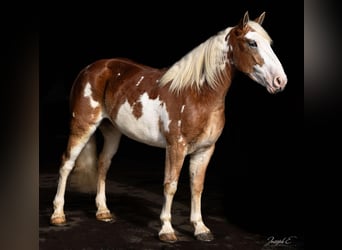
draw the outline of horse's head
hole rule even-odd
[[[247,11],[238,25],[232,28],[226,38],[229,48],[229,56],[232,63],[238,70],[248,75],[249,77],[267,88],[268,92],[275,93],[283,90],[287,82],[287,77],[279,60],[271,48],[271,39],[261,25],[264,19],[265,12],[253,21],[248,20],[250,19]]]

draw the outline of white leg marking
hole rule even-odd
[[[75,161],[79,155],[84,146],[87,142],[90,137],[96,129],[98,125],[102,118],[103,117],[99,116],[95,125],[89,127],[89,130],[87,134],[85,134],[83,138],[80,138],[80,140],[77,145],[72,148],[71,149],[69,153],[69,159],[65,161],[63,166],[61,166],[60,171],[59,180],[56,194],[53,202],[54,208],[54,212],[52,216],[51,215],[51,219],[58,217],[63,217],[64,215],[63,206],[64,208],[64,198],[67,179],[68,176],[75,164]]]
[[[190,220],[194,227],[195,231],[194,230],[194,235],[197,235],[203,233],[207,233],[211,231],[205,226],[205,225],[202,219],[201,210],[201,192],[200,194],[192,195],[191,206],[191,216]]]
[[[106,204],[105,187],[105,178],[101,177],[99,177],[97,188],[98,190],[95,201],[96,201],[97,210],[97,214],[103,213],[105,212],[109,212],[109,211]]]
[[[194,235],[205,233],[209,233],[210,231],[203,222],[201,212],[201,199],[203,188],[206,168],[208,164],[214,150],[214,146],[202,152],[200,152],[191,156],[190,165],[190,170],[191,192],[191,213],[190,220],[193,225],[195,230]]]
[[[160,217],[162,224],[162,228],[159,233],[159,235],[164,234],[174,233],[174,231],[171,224],[171,208],[174,195],[177,189],[177,182],[175,181],[171,183],[169,187],[164,194],[164,198],[165,198],[162,210]]]
[[[96,201],[96,205],[98,209],[97,214],[108,212],[109,213],[110,212],[107,207],[106,203],[105,188],[106,175],[109,167],[111,163],[111,160],[114,155],[117,151],[119,144],[121,133],[120,133],[116,131],[112,133],[106,133],[105,136],[105,143],[100,158],[102,166],[103,169],[99,170],[98,182],[97,191]]]
[[[67,179],[68,176],[74,165],[76,159],[84,145],[84,143],[81,143],[76,146],[70,151],[70,157],[64,164],[60,169],[60,173],[57,191],[55,198],[53,202],[54,208],[54,212],[52,216],[52,218],[62,216],[64,216],[63,208],[64,204],[64,197]]]

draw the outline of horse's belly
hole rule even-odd
[[[117,127],[121,132],[127,136],[132,139],[152,146],[161,147],[166,147],[166,142],[165,137],[162,131],[168,131],[168,127],[170,122],[166,109],[162,102],[158,99],[153,100],[149,99],[147,93],[145,97],[143,94],[139,100],[131,105],[127,100],[119,109],[114,122]]]

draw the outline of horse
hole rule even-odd
[[[68,177],[71,172],[88,173],[93,179],[96,186],[96,195],[95,202],[97,207],[96,218],[101,221],[114,221],[114,214],[107,208],[105,189],[106,174],[111,164],[112,157],[117,152],[121,136],[124,135],[136,141],[152,146],[165,148],[165,157],[163,189],[164,199],[160,216],[161,228],[158,234],[160,241],[176,242],[177,238],[171,222],[171,208],[181,170],[186,156],[190,157],[189,167],[190,171],[191,205],[190,222],[193,226],[195,240],[210,241],[214,239],[213,234],[203,221],[201,211],[201,200],[206,170],[215,148],[215,144],[223,130],[225,122],[225,99],[235,72],[240,71],[267,89],[269,93],[274,94],[283,90],[288,82],[282,65],[271,47],[272,40],[262,25],[265,16],[265,12],[253,20],[249,19],[248,10],[236,25],[225,29],[212,36],[169,67],[159,69],[147,66],[126,58],[99,59],[81,70],[73,84],[70,95],[70,132],[66,149],[62,156],[57,190],[53,203],[54,210],[49,222],[53,225],[66,225],[66,218],[64,212],[64,197]],[[102,132],[103,138],[103,147],[97,160],[94,136],[98,128]],[[90,184],[78,183],[85,188]],[[85,180],[86,176],[78,179]]]

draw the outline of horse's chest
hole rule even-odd
[[[150,99],[147,93],[141,95],[139,99],[131,103],[127,100],[123,103],[119,109],[114,122],[119,129],[127,136],[135,140],[154,146],[165,147],[166,143],[164,132],[168,132],[170,120],[169,115],[167,111],[164,103],[158,98],[154,99]]]
[[[201,129],[197,136],[192,139],[193,143],[190,143],[190,147],[189,151],[194,151],[198,149],[203,147],[207,147],[212,145],[215,144],[222,132],[224,125],[225,120],[224,115],[224,111],[222,110],[218,110],[220,111],[215,111],[210,113],[207,117],[205,124]]]

